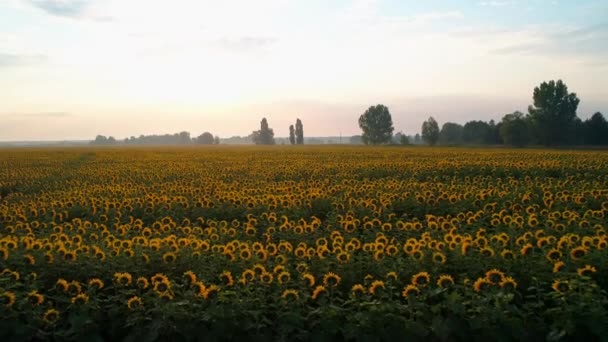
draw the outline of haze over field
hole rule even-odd
[[[608,1],[599,0],[571,1],[527,0],[514,1],[284,0],[184,0],[170,1],[116,0],[0,0],[0,140],[44,140],[89,139],[100,133],[120,138],[142,134],[210,131],[220,136],[247,135],[259,127],[260,117],[266,117],[277,136],[288,136],[288,127],[298,116],[306,125],[306,136],[360,135],[357,119],[370,105],[382,103],[391,109],[395,130],[410,134],[419,133],[422,122],[432,114],[439,122],[500,119],[504,114],[526,109],[532,101],[532,89],[544,80],[563,79],[581,100],[577,115],[584,120],[596,112],[608,113]]]

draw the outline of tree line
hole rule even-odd
[[[118,140],[111,136],[107,137],[102,135],[99,135],[90,143],[94,145],[115,145],[119,144],[130,145],[186,145],[191,144],[212,145],[216,145],[220,143],[220,139],[219,136],[215,136],[209,132],[205,132],[196,137],[191,137],[191,133],[184,131],[175,134],[153,135],[141,135],[138,137],[132,136],[122,140]]]
[[[267,120],[264,116],[260,123],[260,129],[252,132],[250,136],[254,144],[259,145],[272,145],[276,144],[274,137],[274,130],[270,128]],[[291,145],[300,145],[304,144],[304,137],[303,126],[302,121],[298,118],[296,121],[295,126],[290,124],[289,129],[289,141]]]
[[[600,111],[594,114],[588,119],[583,122],[576,113],[580,100],[575,93],[570,93],[565,83],[559,80],[541,83],[533,92],[533,104],[529,106],[527,114],[517,111],[504,115],[500,122],[470,121],[463,125],[451,122],[445,122],[439,129],[439,124],[432,116],[422,124],[420,136],[416,134],[416,140],[420,139],[430,145],[457,145],[461,144],[474,145],[496,145],[501,144],[518,147],[530,145],[557,146],[562,145],[608,145],[608,123]],[[359,119],[359,125],[362,130],[362,143],[373,145],[394,143],[394,139],[392,134],[394,130],[391,116],[387,107],[383,105],[377,105],[369,108]],[[410,144],[408,137],[401,135],[400,144]]]

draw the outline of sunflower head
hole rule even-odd
[[[450,275],[440,275],[437,281],[437,285],[441,288],[447,288],[454,284],[454,280],[452,276]]]
[[[4,307],[8,308],[12,306],[15,302],[16,298],[16,296],[13,292],[7,291],[6,291],[0,295],[0,302]]]
[[[570,290],[570,286],[568,282],[564,280],[555,280],[552,285],[552,289],[557,292],[562,293],[564,293]]]
[[[510,291],[511,290],[515,290],[517,287],[517,282],[511,277],[504,277],[499,284],[502,289]]]
[[[232,275],[230,271],[225,270],[225,271],[222,272],[219,277],[222,282],[227,286],[233,286],[234,284],[234,280]]]
[[[365,293],[366,291],[364,285],[360,284],[356,284],[352,286],[351,291],[352,295],[355,297],[357,297]]]
[[[141,298],[137,296],[132,296],[134,297],[129,298],[127,302],[127,307],[130,309],[128,310],[133,310],[142,306],[143,304],[143,302]]]
[[[147,289],[149,287],[149,283],[147,279],[148,278],[143,277],[139,277],[136,279],[136,283],[137,287],[143,290]]]
[[[390,273],[389,271],[386,275],[387,280],[391,280],[396,281],[398,278],[398,276],[396,272],[392,271]]]
[[[284,271],[280,273],[279,274],[277,277],[278,282],[281,284],[283,284],[289,281],[290,279],[290,273],[286,271]]]
[[[59,318],[59,311],[55,310],[57,309],[48,309],[43,315],[43,321],[47,323],[48,324],[52,324],[56,322]]]
[[[380,289],[384,289],[385,287],[385,285],[383,281],[379,280],[374,280],[376,281],[373,281],[369,288],[369,291],[371,295],[376,295],[376,292]]]
[[[485,278],[479,278],[474,282],[473,287],[476,292],[481,292],[488,289],[492,284],[490,281]]]
[[[315,300],[317,300],[322,294],[327,292],[326,287],[322,285],[318,285],[313,291],[312,295],[312,299]]]
[[[332,272],[329,272],[324,275],[323,280],[323,284],[327,287],[337,287],[341,280],[341,277],[336,274]]]
[[[416,286],[417,287],[423,287],[427,285],[430,281],[430,276],[428,272],[420,272],[412,276],[412,281],[411,279],[412,284]]]
[[[61,291],[66,292],[68,291],[68,288],[69,284],[65,279],[61,278],[57,280],[56,284],[56,288]]]
[[[204,298],[208,300],[214,298],[220,290],[220,287],[216,285],[213,284],[206,288],[206,289],[203,295]]]
[[[565,263],[562,261],[558,261],[554,263],[553,268],[553,273],[557,273],[563,270],[565,266]]]
[[[273,279],[274,278],[272,273],[270,272],[265,272],[260,275],[260,281],[264,284],[269,285],[272,283]]]
[[[308,286],[311,287],[313,287],[315,284],[315,277],[310,273],[306,273],[302,275],[302,279],[308,282]]]
[[[83,305],[87,303],[89,299],[89,296],[83,293],[81,293],[77,295],[73,297],[72,296],[71,302],[72,304],[79,305]]]
[[[578,272],[579,276],[591,277],[595,272],[596,274],[596,268],[590,265],[585,265],[584,267],[577,269],[577,274]]]
[[[88,284],[90,289],[101,290],[104,286],[104,284],[102,280],[98,278],[93,278],[89,280]]]
[[[28,295],[28,301],[29,301],[31,305],[36,306],[41,305],[44,301],[44,296],[36,291],[34,290],[35,291],[31,291]]]
[[[407,297],[418,295],[420,292],[419,288],[416,285],[410,284],[406,286],[405,286],[403,290],[402,291],[402,296],[405,298],[409,298]]]
[[[505,276],[504,273],[499,270],[495,269],[490,269],[492,270],[487,271],[485,275],[485,279],[492,284],[498,284],[503,280]]]
[[[291,289],[285,289],[281,295],[281,298],[286,300],[289,301],[297,301],[299,298],[299,294],[297,290]]]
[[[578,246],[580,247],[573,248],[570,252],[570,257],[574,260],[578,260],[584,257],[587,253],[587,248],[586,248],[582,246]]]

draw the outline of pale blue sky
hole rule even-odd
[[[131,0],[0,0],[0,140],[59,139],[91,138],[98,134],[125,136],[187,130],[196,135],[207,130],[224,137],[249,134],[265,115],[278,136],[285,136],[297,116],[303,120],[307,136],[347,135],[359,133],[357,118],[368,106],[382,102],[391,110],[396,130],[412,134],[419,131],[421,123],[431,114],[441,123],[451,121],[462,123],[472,119],[499,120],[505,113],[528,108],[533,88],[544,80],[561,79],[582,99],[578,115],[584,119],[596,111],[608,113],[608,1],[522,0],[469,1],[327,0],[181,0],[171,1]]]

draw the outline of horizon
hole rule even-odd
[[[499,121],[503,115],[517,111],[527,113],[534,88],[544,81],[561,79],[581,100],[577,114],[583,121],[596,112],[608,113],[608,91],[601,82],[608,78],[608,2],[595,0],[572,2],[541,0],[515,1],[453,1],[341,0],[328,4],[324,1],[266,0],[256,2],[231,0],[218,4],[208,0],[182,0],[170,3],[138,0],[7,0],[0,3],[0,126],[0,142],[70,141],[93,140],[97,134],[119,138],[187,131],[194,136],[207,131],[224,139],[236,136],[245,137],[258,128],[264,116],[277,137],[288,137],[288,126],[301,118],[305,137],[347,137],[361,134],[356,120],[368,107],[381,103],[390,109],[396,132],[414,136],[430,115],[441,124],[448,122],[463,124],[470,120]]]

